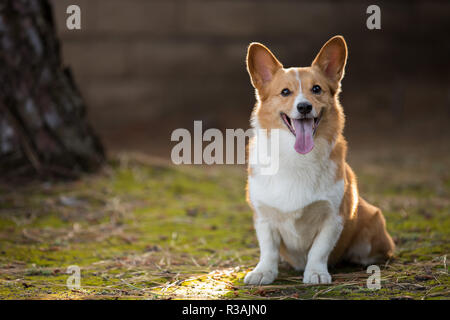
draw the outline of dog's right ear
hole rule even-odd
[[[340,82],[344,75],[344,71],[347,59],[348,51],[346,43],[342,36],[334,36],[324,44],[319,53],[313,61],[312,66],[320,69],[327,78],[331,80],[336,82]]]
[[[253,85],[256,89],[260,89],[272,80],[273,76],[279,69],[283,67],[282,65],[271,52],[267,47],[260,43],[253,42],[249,45],[247,53],[246,61],[247,65],[247,69],[250,75],[251,81]]]

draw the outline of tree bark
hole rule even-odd
[[[103,147],[86,120],[86,107],[69,69],[63,67],[58,39],[56,34],[51,7],[48,0],[0,0],[0,177],[31,175],[42,177],[54,176],[77,177],[80,173],[97,169],[105,159]]]

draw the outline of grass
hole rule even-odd
[[[146,161],[139,157],[121,156],[111,161],[100,173],[71,183],[44,182],[20,187],[3,184],[0,188],[0,299],[313,299],[448,299],[450,295],[449,269],[447,259],[450,247],[450,177],[446,158],[426,165],[419,161],[400,162],[385,158],[355,164],[361,191],[365,198],[382,208],[388,222],[388,228],[397,243],[397,252],[394,258],[381,267],[381,290],[371,290],[367,288],[368,273],[364,267],[342,264],[330,270],[334,280],[332,285],[306,285],[302,283],[302,274],[294,271],[285,265],[281,265],[279,278],[271,285],[257,287],[245,286],[242,281],[244,276],[258,261],[259,252],[252,224],[252,214],[245,201],[245,169],[241,167],[171,167]],[[81,288],[69,289],[67,268],[72,265],[80,266]]]

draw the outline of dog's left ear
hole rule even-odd
[[[251,81],[254,87],[259,90],[261,89],[271,81],[274,75],[277,71],[283,67],[282,65],[268,48],[262,44],[254,42],[249,45],[246,60],[248,73],[250,74]]]
[[[324,73],[326,77],[333,81],[340,82],[344,75],[344,70],[347,58],[347,46],[345,41],[342,36],[334,36],[324,44],[319,53],[314,60],[312,64],[313,67],[317,67]]]

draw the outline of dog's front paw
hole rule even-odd
[[[261,271],[257,269],[255,269],[247,274],[244,279],[244,283],[250,285],[262,285],[269,284],[273,282],[277,276],[277,272],[276,272],[269,270]]]
[[[328,272],[327,270],[319,269],[309,269],[307,268],[304,273],[303,279],[303,283],[308,284],[328,284],[332,282],[332,280],[331,276]]]

